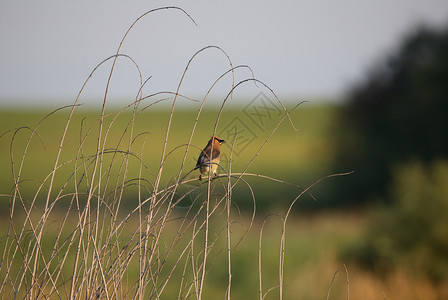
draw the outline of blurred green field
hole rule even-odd
[[[291,118],[298,131],[294,130],[288,120],[284,121],[250,166],[246,172],[267,175],[305,187],[320,177],[328,175],[328,170],[333,158],[331,134],[332,118],[337,110],[336,106],[315,106],[306,104],[299,107],[291,114]],[[23,156],[24,160],[21,176],[21,190],[24,196],[32,197],[46,177],[42,195],[49,180],[48,176],[53,167],[69,113],[68,108],[47,116],[48,112],[3,110],[0,114],[0,130],[3,134],[0,140],[0,162],[3,170],[0,174],[0,189],[3,194],[9,194],[13,186],[13,174],[17,174]],[[106,112],[104,120],[102,142],[105,149],[117,149],[131,152],[142,159],[146,167],[141,176],[154,182],[161,160],[161,153],[169,118],[169,110],[149,110],[138,113],[131,125],[132,111],[128,110],[117,114],[117,111]],[[232,144],[232,172],[242,172],[252,158],[272,132],[280,117],[277,113],[263,119],[262,127],[252,121],[242,109],[225,109],[219,122],[216,134],[229,141],[223,146],[221,166],[228,168]],[[77,110],[72,118],[63,144],[55,186],[60,187],[64,185],[74,171],[75,160],[87,159],[89,155],[94,155],[96,151],[100,112],[85,110]],[[185,149],[182,145],[188,142],[197,114],[195,110],[178,110],[174,114],[166,152],[174,151],[167,159],[161,182],[166,183],[178,174]],[[195,165],[199,152],[205,145],[213,130],[218,110],[204,110],[200,116],[192,141],[194,146],[190,148],[182,174],[188,173]],[[293,189],[261,179],[248,178],[259,193],[259,203],[261,207],[273,205],[272,201],[279,202],[281,206],[286,206],[297,194],[297,188]],[[135,157],[130,159],[127,173],[132,177],[139,177],[140,161]],[[245,129],[234,143],[230,140],[232,128]],[[128,149],[132,130],[132,146]],[[199,175],[194,172],[188,176],[193,177]],[[64,188],[68,191],[73,187],[69,185]],[[106,154],[105,159],[114,154]],[[32,137],[27,147],[29,137]]]
[[[133,115],[132,111],[116,111],[106,112],[99,142],[100,115],[98,111],[76,110],[64,135],[70,108],[51,113],[35,111],[3,111],[0,116],[1,124],[1,162],[4,171],[0,174],[2,210],[5,218],[13,200],[7,195],[12,194],[15,177],[22,201],[15,198],[14,212],[15,226],[20,226],[24,219],[24,212],[32,208],[30,218],[37,225],[50,187],[52,203],[56,203],[48,220],[48,224],[60,224],[67,209],[74,210],[71,195],[77,194],[76,201],[83,201],[83,192],[88,190],[95,162],[98,141],[105,154],[99,159],[102,184],[93,188],[101,191],[106,202],[110,193],[120,192],[121,180],[126,177],[128,187],[121,205],[118,220],[123,219],[127,212],[138,205],[139,188],[132,187],[132,180],[149,182],[141,192],[149,195],[161,163],[162,150],[170,115],[168,110],[147,110]],[[280,111],[254,116],[261,117],[257,120],[242,109],[225,109],[220,119],[215,133],[228,141],[223,148],[221,165],[235,173],[242,172],[253,157],[257,156],[246,172],[264,175],[303,186],[324,175],[332,156],[330,140],[325,133],[336,107],[303,106],[292,113],[290,117],[298,131],[294,130],[290,120],[285,120],[270,138],[282,115]],[[246,178],[255,192],[257,215],[254,227],[242,242],[233,255],[233,299],[258,296],[258,242],[261,220],[273,211],[282,214],[302,189],[277,183],[261,178]],[[181,163],[198,113],[189,109],[174,112],[170,127],[170,131],[161,183],[161,188],[173,182],[180,172],[190,178],[197,178],[197,172],[187,174],[195,165],[197,157],[212,133],[217,117],[217,110],[205,110],[200,116],[184,166],[181,171]],[[306,238],[308,234],[303,231],[298,235],[291,229],[291,240],[287,258],[295,267],[291,269],[287,263],[285,271],[293,281],[300,276],[295,270],[320,260],[319,248],[330,249],[333,242],[338,243],[340,239],[317,238],[304,243],[297,242]],[[281,232],[280,219],[271,217],[266,226],[263,242],[263,279],[266,291],[278,284],[279,252]],[[211,300],[216,293],[222,293],[227,276],[226,257],[222,253],[226,245],[221,235],[214,243],[213,259],[210,263],[214,270],[207,279],[204,297]],[[77,213],[72,212],[63,226],[49,226],[45,233],[45,245],[51,245],[70,236],[76,227]],[[248,215],[253,208],[253,202],[247,187],[233,189],[232,200],[243,215]],[[120,236],[120,240],[130,239],[138,226],[135,219],[128,221]],[[172,299],[178,280],[172,280],[167,290],[166,299]],[[51,180],[53,169],[62,137],[64,138],[53,183]],[[225,226],[225,215],[221,214],[215,229]],[[75,255],[74,248],[67,248],[68,257],[71,261]],[[132,261],[128,268],[132,274],[139,269]],[[243,217],[238,223],[248,226],[249,217]],[[41,250],[49,257],[52,249],[46,246]],[[242,227],[237,224],[232,233],[237,236]],[[181,215],[189,203],[184,203],[178,208]],[[168,260],[167,265],[175,263],[176,253]],[[65,277],[70,277],[70,264],[69,269],[63,272]],[[332,269],[336,251],[330,257]],[[17,256],[17,269],[22,268],[20,260]],[[166,232],[176,233],[176,225]],[[25,239],[22,247],[33,240]],[[2,228],[8,228],[6,217]],[[128,281],[133,283],[136,279],[131,276]],[[262,146],[268,137],[270,142]]]
[[[295,205],[286,227],[283,299],[327,299],[347,299],[347,292],[354,299],[377,299],[381,298],[406,299],[439,299],[441,294],[428,281],[400,269],[381,278],[347,263],[347,273],[340,255],[342,249],[360,242],[370,213],[365,210],[311,212],[303,209],[317,204],[306,194]],[[4,249],[11,195],[16,177],[25,208],[40,207],[44,204],[51,182],[51,174],[69,115],[69,108],[49,114],[43,111],[25,111],[3,110],[0,114],[0,162],[2,169],[0,176],[1,239],[0,248]],[[169,119],[169,110],[149,110],[140,111],[134,118],[132,111],[106,111],[100,143],[105,155],[101,158],[104,168],[99,170],[103,180],[101,189],[107,201],[109,191],[116,192],[122,184],[121,179],[126,172],[126,190],[118,220],[122,220],[128,211],[137,205],[139,192],[136,182],[143,182],[143,198],[151,193],[154,180],[160,167],[162,150]],[[337,143],[333,135],[338,129],[336,121],[339,106],[305,104],[297,108],[290,116],[298,132],[294,130],[288,120],[284,121],[245,172],[265,175],[305,187],[329,173],[335,158]],[[262,282],[265,299],[278,299],[280,243],[282,231],[281,221],[288,207],[302,189],[254,177],[245,177],[251,185],[255,193],[257,212],[252,228],[232,253],[232,299],[257,299],[259,283],[258,258],[260,232],[264,221],[262,245]],[[80,109],[75,111],[65,136],[51,193],[52,198],[64,195],[70,196],[77,186],[87,189],[95,160],[98,141],[100,112]],[[228,141],[223,148],[221,165],[235,173],[242,172],[272,132],[281,118],[280,114],[265,112],[259,123],[242,109],[225,109],[219,121],[216,134]],[[197,171],[187,174],[195,165],[198,154],[212,134],[218,111],[209,109],[201,113],[192,140],[192,146],[188,152],[183,170],[181,164],[187,143],[197,116],[194,110],[179,110],[174,113],[167,145],[167,155],[161,181],[161,188],[173,182],[179,173],[192,179],[198,176]],[[220,210],[213,218],[211,234],[214,243],[208,264],[209,271],[204,284],[204,299],[215,299],[217,294],[224,296],[228,280],[225,229],[225,212]],[[239,211],[232,225],[232,244],[236,243],[248,226],[253,205],[249,190],[243,185],[232,190],[232,200]],[[76,225],[77,213],[70,214],[64,230],[51,225],[60,223],[69,204],[63,196],[59,201],[47,222],[45,245],[51,245],[58,234],[68,238]],[[177,273],[168,284],[163,299],[177,298],[181,277]],[[138,218],[130,218],[120,233],[120,242],[129,239],[138,227]],[[310,190],[319,202],[335,201],[328,197],[325,181]],[[138,273],[138,261],[131,261],[128,267],[131,274],[125,282],[135,282],[134,270]],[[17,201],[14,215],[18,224],[24,210]],[[178,220],[174,219],[168,223],[167,232],[176,233]],[[178,254],[176,249],[166,262],[167,266],[173,265]],[[179,206],[177,213],[181,216],[189,205],[188,201]],[[31,217],[37,225],[40,209],[36,209]],[[237,140],[232,141],[234,129],[238,129]],[[186,188],[194,187],[198,181],[192,181]],[[19,256],[15,268],[22,268]],[[50,248],[44,246],[42,252],[50,253]],[[201,242],[199,238],[195,243],[200,250]],[[63,276],[70,277],[70,267]],[[69,253],[70,260],[75,253]],[[340,179],[332,178],[333,183]]]

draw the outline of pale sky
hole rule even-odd
[[[187,62],[196,51],[208,45],[219,46],[229,55],[234,65],[249,65],[257,78],[271,87],[280,98],[339,97],[351,86],[362,79],[367,70],[393,50],[407,33],[419,23],[437,26],[448,25],[448,0],[347,0],[207,1],[91,1],[70,1],[42,0],[38,1],[0,0],[0,33],[1,43],[0,70],[0,103],[14,103],[21,106],[47,104],[59,106],[72,103],[84,81],[97,64],[115,52],[123,35],[135,19],[146,11],[163,6],[180,6],[196,21],[197,26],[178,10],[163,10],[149,15],[136,25],[128,37],[121,52],[130,56],[136,61],[144,78],[153,76],[144,90],[144,94],[160,91],[175,91]],[[230,68],[226,57],[217,50],[209,50],[201,54],[190,68],[181,92],[192,97],[203,97],[215,79]],[[140,85],[138,73],[128,59],[120,59],[111,86],[110,97],[126,102],[135,97]],[[96,101],[102,97],[111,64],[105,64],[85,89],[84,101]],[[222,98],[231,88],[230,78],[217,86],[213,96]],[[255,94],[253,85],[244,85],[236,93],[242,96]],[[236,81],[250,78],[250,72],[241,68],[237,73]]]

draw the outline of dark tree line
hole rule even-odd
[[[347,105],[343,110],[340,117],[341,128],[335,143],[339,154],[335,170],[355,170],[354,174],[337,182],[338,188],[334,195],[339,198],[337,203],[358,204],[378,198],[385,198],[394,165],[416,159],[428,162],[435,159],[448,157],[448,28],[436,29],[421,26],[406,38],[396,52],[381,63],[377,64],[369,74],[364,82],[353,88],[349,95]]]
[[[337,169],[351,168],[356,173],[339,181],[334,196],[346,205],[365,204],[374,199],[387,200],[372,211],[365,235],[357,245],[349,246],[342,252],[343,261],[352,259],[363,266],[387,275],[391,269],[399,267],[418,275],[424,276],[443,286],[448,281],[448,220],[446,213],[448,206],[448,28],[441,29],[419,28],[405,40],[397,51],[384,62],[377,65],[364,82],[352,90],[349,100],[340,117],[342,126],[337,140],[339,155]]]

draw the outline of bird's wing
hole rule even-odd
[[[201,165],[208,164],[210,160],[209,157],[210,149],[203,149],[197,161],[197,163],[194,169],[196,169],[200,167]],[[212,150],[212,159],[214,160],[220,157],[220,151],[221,150],[214,148]]]
[[[207,156],[204,151],[205,150],[202,150],[200,156],[198,158],[197,163],[194,169],[196,169],[200,167],[200,166],[204,164],[204,160],[205,160]]]

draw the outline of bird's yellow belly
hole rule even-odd
[[[213,158],[212,163],[209,164],[207,163],[201,166],[200,169],[201,173],[205,175],[209,175],[210,170],[212,175],[217,173],[218,166],[219,162],[219,159],[214,160]]]

